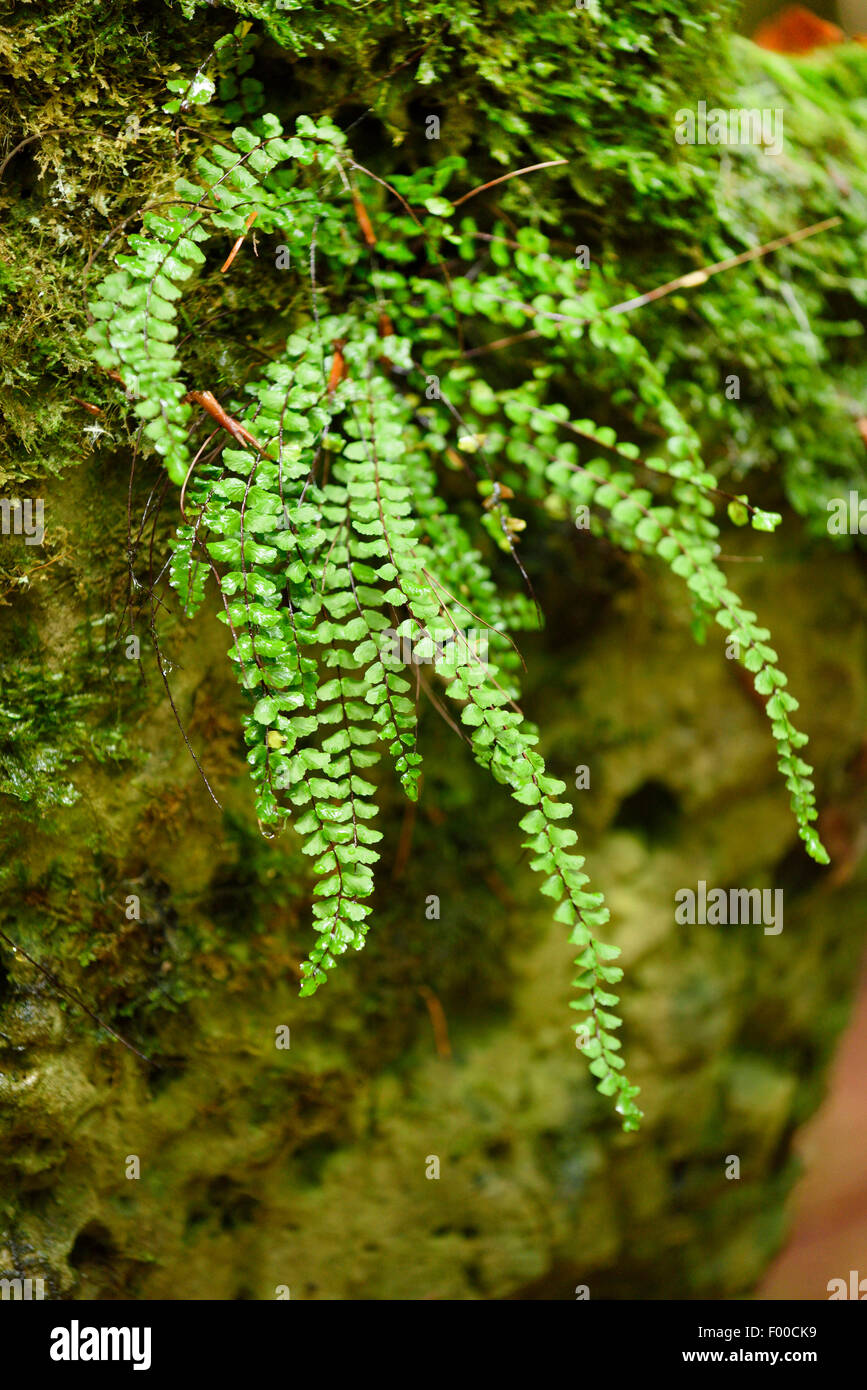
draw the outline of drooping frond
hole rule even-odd
[[[621,314],[605,316],[611,292],[602,275],[559,260],[539,230],[485,234],[493,265],[479,265],[478,227],[455,212],[444,190],[463,164],[456,157],[387,185],[357,164],[334,124],[302,118],[289,138],[275,117],[265,115],[195,161],[199,181],[178,180],[176,202],[150,213],[99,287],[90,334],[97,363],[120,379],[143,429],[184,498],[169,576],[187,614],[196,612],[212,574],[232,643],[229,653],[246,698],[244,730],[260,822],[267,834],[291,823],[313,862],[315,944],[303,969],[302,994],[313,993],[341,953],[365,943],[379,851],[375,765],[391,766],[410,800],[419,796],[422,763],[418,717],[420,666],[428,666],[478,762],[518,802],[530,863],[577,953],[576,1031],[600,1092],[613,1098],[627,1130],[642,1117],[620,1058],[617,949],[600,939],[610,917],[601,894],[590,889],[562,781],[549,773],[520,702],[520,659],[512,634],[539,622],[519,541],[534,512],[568,518],[586,508],[589,531],[668,565],[683,581],[699,622],[714,620],[727,631],[766,706],[799,831],[811,856],[823,863],[810,768],[798,752],[806,741],[789,720],[796,707],[764,628],[730,588],[718,562],[720,494],[693,432],[667,396],[664,379]],[[311,267],[311,303],[294,315],[284,350],[249,384],[189,382],[178,345],[178,308],[193,303],[197,279],[217,273],[211,242],[245,236],[254,222],[259,234],[280,233]],[[659,457],[642,458],[637,446],[571,409],[569,380],[584,350],[611,358],[611,384],[639,434],[649,422],[667,439]],[[496,390],[476,365],[512,336],[544,346],[545,360]],[[441,484],[458,470],[472,480],[472,501],[451,506]],[[738,500],[734,519],[772,530],[779,519]],[[503,573],[490,569],[491,540]]]

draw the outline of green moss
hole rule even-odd
[[[64,775],[84,759],[120,764],[129,761],[132,752],[114,720],[116,700],[127,672],[112,672],[101,644],[94,644],[90,626],[83,634],[77,633],[76,664],[63,670],[50,670],[40,660],[27,664],[16,651],[0,679],[0,719],[8,736],[0,752],[0,795],[12,797],[25,804],[32,815],[42,814],[52,806],[73,804],[81,795],[72,781],[64,782]],[[114,673],[119,683],[113,693],[110,682]]]

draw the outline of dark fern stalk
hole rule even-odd
[[[416,700],[394,643],[405,639],[435,665],[477,761],[518,801],[532,866],[577,949],[578,1039],[600,1091],[613,1099],[628,1131],[642,1118],[620,1054],[617,949],[598,938],[610,918],[601,893],[590,891],[562,782],[549,774],[520,704],[519,658],[510,633],[537,625],[535,606],[525,594],[502,595],[473,537],[439,495],[439,469],[459,465],[478,478],[481,528],[522,568],[516,549],[525,520],[510,509],[515,497],[561,515],[592,507],[591,529],[625,548],[660,556],[686,583],[700,625],[713,618],[728,631],[766,704],[800,834],[814,859],[828,861],[817,834],[811,768],[796,752],[806,741],[788,718],[795,707],[766,632],[733,593],[717,563],[716,481],[700,462],[697,440],[666,394],[664,381],[623,318],[605,320],[606,284],[592,271],[578,284],[575,267],[558,262],[541,232],[524,228],[512,247],[497,231],[491,239],[492,273],[460,275],[479,255],[475,223],[464,215],[458,228],[444,189],[463,163],[454,157],[379,189],[375,228],[355,182],[361,171],[333,123],[302,118],[289,139],[274,116],[264,116],[197,160],[200,183],[178,180],[176,202],[143,216],[144,227],[99,286],[90,332],[96,363],[120,377],[146,436],[185,495],[169,576],[189,616],[202,604],[208,574],[215,574],[232,643],[229,654],[247,699],[244,728],[260,823],[268,835],[291,823],[313,861],[316,943],[302,969],[302,995],[316,990],[341,953],[364,946],[380,838],[371,769],[386,755],[409,799],[419,796]],[[176,347],[178,303],[207,265],[206,245],[216,232],[242,238],[255,215],[257,229],[315,248],[323,273],[315,310],[290,333],[284,351],[239,398],[220,382],[232,432],[192,449],[198,422]],[[667,458],[640,460],[638,448],[588,420],[573,420],[558,394],[584,334],[612,359],[612,390],[625,376],[638,384],[629,399],[637,427],[652,417],[667,435]],[[497,393],[454,348],[460,320],[483,326],[532,329],[547,348],[546,366]],[[780,518],[740,503],[737,518],[771,530]],[[484,657],[468,634],[481,628],[488,641]]]

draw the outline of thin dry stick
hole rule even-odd
[[[583,317],[560,314],[540,309],[520,301],[502,299],[498,302],[521,308],[533,316],[586,325],[609,315],[627,312],[679,290],[698,287],[714,275],[820,233],[840,224],[843,218],[836,216],[813,225],[699,270],[687,273],[644,294],[603,309],[594,315]],[[469,358],[540,336],[539,330],[531,329],[464,352],[462,357]]]
[[[488,189],[518,176],[545,168],[563,165],[569,162],[564,158],[557,159],[543,162],[508,173],[477,187],[453,202],[452,206],[456,208],[471,198]]]
[[[159,1064],[137,1049],[109,1024],[98,1015],[79,997],[61,982],[56,975],[31,956],[19,945],[14,942],[4,931],[0,930],[0,936],[8,945],[14,954],[20,954],[62,994],[68,998],[84,1011],[87,1015],[130,1051],[149,1065],[159,1067]]]
[[[449,715],[445,708],[421,673],[421,665],[416,667],[420,688],[434,709],[443,720],[467,745],[471,747],[471,741],[460,727]],[[413,807],[416,803],[410,803]]]
[[[244,230],[235,242],[225,262],[221,267],[221,273],[225,273],[229,269],[254,221],[258,215],[258,210],[254,209],[250,214],[245,225]]]
[[[522,341],[530,340],[542,336],[539,330],[531,329],[508,337],[495,340],[490,343],[465,351],[463,357],[467,359],[506,347]]]
[[[842,221],[842,217],[834,216],[807,228],[799,230],[765,244],[696,271],[688,273],[645,294],[617,305],[605,311],[609,313],[624,312],[671,293],[680,288],[693,288],[702,284],[713,275],[760,257],[839,225]]]

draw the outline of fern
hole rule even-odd
[[[474,477],[480,500],[478,524],[520,570],[521,504],[534,504],[561,518],[586,506],[593,533],[666,562],[690,592],[699,631],[712,619],[727,630],[766,705],[799,832],[814,859],[828,862],[818,837],[811,768],[797,752],[807,742],[788,717],[796,707],[765,631],[732,591],[718,563],[717,481],[701,462],[697,439],[666,395],[664,381],[623,316],[604,312],[611,295],[602,273],[562,263],[536,229],[480,231],[470,217],[457,220],[444,190],[464,164],[454,157],[386,186],[368,180],[333,123],[301,117],[291,137],[267,114],[197,160],[198,183],[179,179],[176,200],[143,216],[143,228],[99,286],[90,333],[96,362],[121,380],[143,432],[184,494],[185,517],[173,549],[169,576],[189,615],[202,603],[207,577],[214,574],[233,642],[229,653],[246,697],[244,729],[260,824],[268,835],[292,823],[313,863],[316,943],[302,969],[302,995],[316,990],[339,955],[364,945],[381,835],[371,770],[385,755],[409,799],[418,798],[421,767],[415,694],[393,643],[406,638],[422,660],[439,653],[434,672],[457,711],[473,756],[518,802],[532,866],[577,952],[576,1032],[599,1090],[614,1099],[625,1129],[637,1129],[641,1116],[620,1055],[616,949],[599,938],[610,917],[601,894],[590,890],[562,782],[550,775],[520,705],[519,658],[510,634],[538,624],[527,593],[502,594],[463,519],[440,497],[441,470],[459,467]],[[179,306],[208,268],[208,242],[219,232],[242,239],[254,221],[259,232],[293,242],[321,267],[310,315],[299,315],[284,350],[244,392],[219,403],[187,385],[177,346]],[[583,340],[611,360],[612,395],[642,429],[650,420],[666,434],[666,457],[641,460],[637,447],[590,420],[572,419],[563,398]],[[484,341],[485,328],[546,341],[546,365],[497,392],[455,348],[468,323]],[[771,530],[780,519],[738,500],[733,519]],[[494,261],[489,274],[457,274],[477,261],[482,235]],[[200,444],[202,421],[191,407],[204,403],[213,417]],[[488,644],[483,656],[468,634],[481,628]]]

